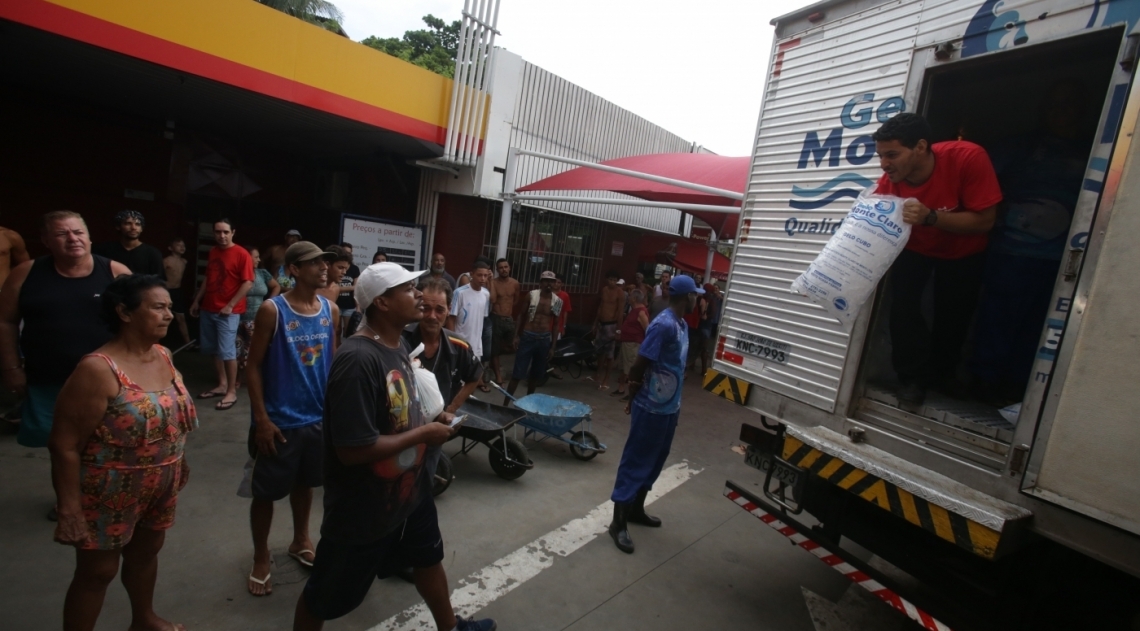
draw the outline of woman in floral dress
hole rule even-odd
[[[167,530],[173,525],[178,495],[188,480],[189,470],[184,457],[186,434],[197,426],[196,410],[168,351],[159,345],[173,319],[170,296],[163,281],[156,276],[132,275],[119,277],[103,291],[103,317],[115,338],[81,360],[60,393],[49,443],[58,514],[55,541],[76,548],[76,569],[64,603],[64,630],[94,628],[109,583],[116,577],[121,558],[124,585],[132,603],[132,629],[183,629],[155,615],[152,604],[159,554]]]

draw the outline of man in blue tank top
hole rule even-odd
[[[316,293],[327,285],[330,260],[337,256],[302,240],[289,246],[284,255],[284,268],[296,283],[289,292],[266,301],[257,312],[247,368],[247,380],[253,418],[248,441],[250,457],[254,459],[251,484],[253,498],[250,515],[254,546],[254,564],[248,579],[248,589],[255,597],[271,594],[269,535],[273,514],[273,503],[288,496],[293,511],[294,536],[287,553],[301,564],[311,567],[316,555],[308,530],[313,488],[323,484],[323,440],[322,421],[327,380],[336,344],[340,313],[337,306]]]

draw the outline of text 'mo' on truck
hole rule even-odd
[[[729,378],[751,384],[745,404],[759,416],[741,432],[756,479],[727,483],[726,496],[784,526],[807,512],[819,523],[801,534],[832,550],[848,538],[965,606],[955,613],[963,628],[1134,629],[1140,605],[1140,238],[1140,144],[1134,137],[1140,112],[1140,91],[1132,84],[1140,46],[1140,0],[837,0],[820,2],[772,21],[776,31],[713,367]],[[856,196],[883,176],[872,133],[901,112],[920,113],[930,124],[934,142],[964,140],[985,148],[1000,182],[1003,197],[969,306],[970,328],[947,381],[930,384],[924,399],[912,405],[902,400],[892,354],[914,349],[892,348],[891,271],[848,330],[811,300],[789,290],[839,227]],[[924,323],[936,340],[948,306],[931,285],[922,306]]]

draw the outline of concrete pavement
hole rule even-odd
[[[619,552],[604,533],[566,556],[555,556],[549,566],[492,601],[477,615],[495,617],[501,629],[718,629],[738,627],[784,631],[814,631],[802,588],[835,603],[850,583],[720,496],[725,479],[756,485],[760,476],[731,451],[742,421],[757,421],[754,413],[702,391],[695,377],[686,383],[681,419],[668,466],[683,462],[697,472],[652,505],[665,524],[662,529],[631,528],[638,551],[630,557]],[[279,502],[270,544],[276,553],[275,592],[267,598],[251,598],[244,587],[252,556],[248,525],[248,501],[235,496],[245,460],[249,405],[243,389],[237,407],[218,413],[207,400],[198,408],[202,428],[190,436],[188,452],[192,478],[179,500],[178,520],[161,555],[155,610],[192,630],[288,629],[304,575],[283,553],[291,536],[288,502]],[[454,460],[455,482],[437,499],[447,555],[444,564],[453,586],[538,538],[584,516],[607,501],[629,426],[619,402],[587,379],[551,381],[541,392],[590,403],[595,409],[593,430],[610,449],[590,462],[575,460],[563,443],[526,441],[536,467],[515,481],[503,481],[490,470],[485,446]],[[62,599],[74,565],[74,552],[51,541],[53,525],[43,517],[54,501],[47,451],[19,447],[11,435],[0,437],[0,534],[5,542],[0,568],[9,588],[0,593],[1,628],[35,631],[59,628]],[[363,606],[326,629],[368,630],[422,601],[412,586],[394,578],[376,581]],[[129,608],[124,590],[117,581],[110,589],[97,630],[120,630],[129,625]],[[176,360],[194,394],[210,387],[211,367],[204,357],[182,352]],[[319,489],[311,522],[314,539],[318,537],[321,515]],[[454,454],[459,444],[453,441],[444,450]]]

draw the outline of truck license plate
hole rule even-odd
[[[737,336],[735,343],[735,349],[762,360],[786,365],[791,354],[791,346],[768,338],[741,331]]]
[[[772,479],[795,489],[801,478],[802,470],[786,463],[770,454],[762,452],[753,447],[749,447],[746,453],[745,463],[765,473],[774,467]]]

